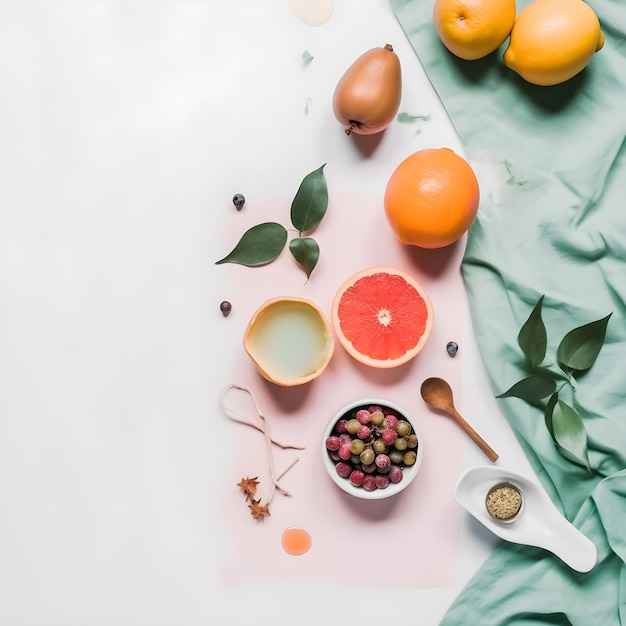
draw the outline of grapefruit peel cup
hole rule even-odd
[[[330,325],[321,309],[314,303],[307,299],[289,296],[271,298],[260,306],[250,320],[244,334],[243,344],[246,352],[261,375],[270,382],[285,387],[300,385],[310,382],[318,377],[326,368],[334,353],[334,339]],[[289,323],[289,315],[307,319],[306,324],[294,325]],[[308,354],[303,359],[302,353]]]

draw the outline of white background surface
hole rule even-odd
[[[336,164],[328,179],[334,190],[373,189],[386,179],[405,151],[459,142],[386,0],[340,0],[329,22],[314,29],[297,20],[284,0],[129,1],[0,0],[0,625],[221,625],[344,624],[355,620],[355,606],[364,606],[366,594],[346,602],[338,589],[254,587],[244,593],[222,584],[218,560],[228,549],[226,517],[216,504],[224,452],[213,420],[233,339],[224,328],[218,306],[229,290],[214,261],[224,249],[221,219],[245,179],[246,196],[258,196],[332,158]],[[393,124],[368,158],[350,145],[331,113],[330,98],[339,76],[364,50],[391,42],[402,61],[404,84],[401,111],[431,116],[417,126]],[[433,626],[498,540],[466,515],[455,587],[385,593],[366,608],[371,619],[387,617],[389,602],[409,607],[408,623]],[[462,353],[465,370],[462,412],[501,455],[500,463],[516,471],[528,467],[494,400],[471,337],[465,302],[460,296],[458,313],[467,317],[468,331]],[[463,462],[468,467],[485,460],[468,441]],[[307,49],[315,59],[303,68],[301,54]]]

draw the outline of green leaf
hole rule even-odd
[[[301,57],[305,66],[309,64],[313,61],[314,58],[308,50],[304,50],[302,53]]]
[[[501,398],[516,397],[532,404],[536,404],[540,400],[549,396],[555,392],[556,388],[556,383],[551,377],[537,374],[526,377],[515,384],[508,390],[496,397]]]
[[[545,358],[547,345],[547,332],[541,315],[544,296],[542,295],[536,304],[527,320],[522,327],[518,335],[518,343],[528,362],[532,368],[538,367]]]
[[[281,225],[274,222],[267,222],[254,226],[245,232],[235,247],[228,255],[216,262],[216,264],[235,263],[252,267],[266,264],[276,259],[282,251],[287,240],[287,230]]]
[[[291,221],[294,227],[301,233],[309,231],[316,227],[322,220],[326,212],[328,204],[328,194],[326,180],[323,171],[325,164],[319,168],[308,174],[302,181],[295,196],[291,206]]]
[[[296,238],[290,241],[289,246],[290,251],[294,258],[302,267],[306,273],[308,279],[309,278],[318,261],[320,252],[319,247],[316,241],[309,237],[302,237],[300,238]]]
[[[553,438],[560,448],[560,452],[565,452],[564,456],[583,465],[590,471],[590,464],[588,456],[587,443],[587,437],[583,421],[581,417],[574,408],[560,400],[554,406],[552,417]]]
[[[552,419],[554,408],[558,400],[558,392],[554,392],[549,399],[544,412],[544,415],[546,426],[551,436],[554,441],[554,431],[553,426]]]
[[[612,313],[603,318],[575,328],[565,335],[557,349],[557,360],[561,368],[565,371],[583,371],[589,369],[595,361],[600,351],[605,338],[606,329]]]

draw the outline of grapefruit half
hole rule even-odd
[[[399,366],[414,358],[421,350],[429,337],[434,319],[431,301],[423,287],[412,277],[400,269],[386,266],[374,266],[356,273],[343,283],[334,297],[331,317],[334,330],[340,343],[349,354],[359,362],[378,368],[391,368]]]

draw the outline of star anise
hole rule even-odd
[[[246,477],[241,479],[241,481],[237,484],[244,492],[246,499],[247,500],[256,494],[258,482],[258,476],[253,478]]]
[[[255,500],[251,497],[251,503],[249,507],[251,511],[251,514],[254,519],[258,519],[270,516],[269,507],[268,505],[261,505],[261,500]]]

